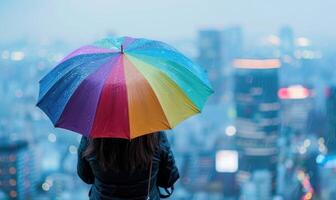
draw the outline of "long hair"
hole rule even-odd
[[[125,171],[134,173],[135,169],[140,170],[148,168],[151,162],[153,156],[159,145],[157,133],[152,133],[147,135],[141,136],[131,140],[120,139],[114,138],[102,138],[90,139],[88,146],[84,152],[82,157],[92,156],[96,156],[100,166],[104,171],[109,170],[113,170],[117,172]]]

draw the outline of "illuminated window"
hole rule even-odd
[[[12,154],[12,155],[9,156],[9,161],[11,161],[12,162],[16,160],[16,156]]]
[[[11,174],[15,174],[16,172],[16,168],[14,167],[10,167],[9,170],[10,175]]]
[[[10,192],[10,197],[15,198],[17,197],[17,192],[13,190],[11,191]]]
[[[232,173],[237,171],[238,169],[238,153],[237,151],[227,150],[221,150],[216,153],[216,162],[215,164],[217,173],[218,172],[223,172]]]
[[[15,186],[16,184],[16,180],[15,179],[11,179],[10,178],[9,183],[11,186]]]

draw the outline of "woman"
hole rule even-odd
[[[106,138],[89,139],[82,137],[78,151],[78,162],[77,169],[79,177],[85,182],[92,185],[89,194],[90,200],[121,200],[125,199],[140,200],[150,199],[154,200],[171,195],[172,189],[169,193],[168,188],[173,188],[173,184],[177,181],[179,175],[170,146],[165,133],[161,132],[157,132],[130,140]],[[158,187],[165,188],[169,194],[166,196],[160,194]]]

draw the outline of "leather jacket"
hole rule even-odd
[[[138,170],[131,174],[129,173],[116,173],[110,170],[106,171],[102,170],[95,156],[91,156],[83,157],[82,155],[88,145],[89,140],[85,137],[82,137],[78,151],[78,158],[77,171],[80,178],[87,184],[92,184],[89,194],[90,200],[142,200],[147,199],[149,174],[149,170]],[[149,198],[152,200],[160,199],[159,187],[168,188],[172,187],[179,177],[179,173],[175,163],[174,157],[165,133],[163,132],[159,132],[159,144],[159,148],[154,154],[152,162],[152,166]]]

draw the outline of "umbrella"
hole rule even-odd
[[[159,41],[127,37],[115,38],[110,37],[80,48],[67,55],[59,64],[40,80],[39,96],[37,106],[45,112],[52,122],[54,126],[77,132],[85,136],[95,138],[102,138],[106,137],[130,139],[154,132],[173,128],[182,121],[191,116],[200,112],[208,98],[213,92],[205,71],[171,46]]]

